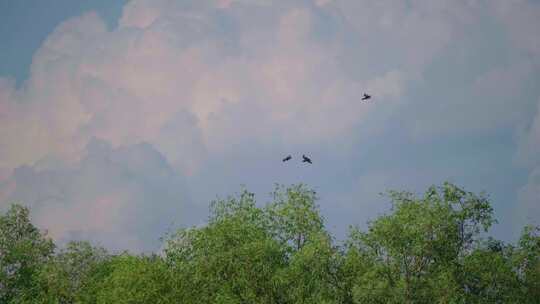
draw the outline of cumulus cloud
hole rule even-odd
[[[32,166],[19,166],[0,190],[7,201],[23,202],[31,207],[36,223],[47,230],[52,237],[62,242],[75,237],[94,240],[112,249],[150,250],[156,248],[159,243],[158,239],[167,229],[176,225],[197,224],[189,220],[201,215],[200,209],[190,203],[190,199],[187,194],[184,177],[174,169],[158,151],[148,144],[143,143],[115,148],[103,140],[92,139],[87,146],[81,160],[75,164],[65,164],[61,160],[44,159]]]
[[[540,100],[539,98],[536,114],[532,120],[527,130],[523,133],[519,139],[520,140],[518,152],[516,157],[516,161],[521,165],[533,167],[540,166]]]
[[[0,167],[11,168],[35,161],[49,154],[60,154],[75,159],[91,136],[108,140],[113,146],[138,143],[143,140],[158,146],[170,161],[189,171],[194,170],[207,149],[218,151],[225,147],[215,144],[228,136],[270,136],[282,136],[292,143],[301,139],[312,142],[345,133],[358,124],[373,108],[348,106],[366,90],[389,103],[402,95],[413,70],[417,73],[446,45],[467,14],[466,6],[424,5],[415,3],[412,8],[396,6],[391,2],[369,8],[350,2],[329,2],[328,16],[321,16],[318,8],[307,5],[278,4],[275,9],[261,9],[249,2],[232,2],[224,13],[218,8],[223,2],[204,1],[180,4],[172,1],[131,1],[125,8],[117,29],[108,33],[100,17],[92,13],[66,21],[53,32],[35,56],[31,76],[22,90],[12,93],[13,88],[3,89],[3,107],[10,119],[3,120],[3,141],[7,143],[2,154]],[[260,119],[274,128],[244,127],[245,122],[239,121],[233,126],[221,126],[218,116],[234,105],[260,108]],[[377,63],[367,61],[352,78],[342,66],[344,60],[359,63],[371,56],[359,56],[360,60],[353,60],[351,51],[370,51],[370,48],[389,49],[390,53],[381,59],[393,58],[391,62]],[[183,143],[171,136],[171,126],[177,126],[186,114],[191,124],[178,131],[176,138],[189,138],[190,148],[178,154],[175,148]],[[332,8],[346,13],[347,26],[341,29],[339,16]],[[365,42],[358,48],[346,41],[349,37],[330,38],[345,33],[358,43]],[[249,17],[248,9],[259,15],[261,22]],[[25,142],[32,145],[32,149],[21,149]],[[327,118],[336,118],[331,125],[325,123]],[[329,34],[322,31],[324,27],[333,28]],[[362,13],[358,19],[347,15]],[[418,18],[418,14],[425,14],[429,19]],[[422,42],[427,48],[414,46]],[[236,131],[222,134],[228,128]],[[249,27],[245,19],[253,23]]]
[[[523,223],[531,224],[536,225],[540,225],[540,166],[532,170],[528,178],[527,184],[522,187],[518,192],[518,196],[520,204],[519,208],[517,210],[517,220]]]
[[[517,163],[531,169],[526,184],[519,190],[518,195],[520,206],[516,209],[517,221],[523,222],[527,222],[531,224],[540,224],[540,99],[538,103],[538,108],[535,116],[527,131],[520,137],[520,141],[516,158]]]
[[[494,4],[493,8],[497,15],[506,25],[505,30],[507,31],[510,42],[522,50],[527,54],[532,56],[536,63],[536,64],[540,63],[540,39],[538,36],[537,29],[540,22],[540,4],[534,1],[522,0],[511,1],[497,0]]]
[[[515,158],[515,162],[519,165],[529,169],[529,173],[527,182],[518,192],[519,207],[516,209],[517,221],[538,225],[540,221],[540,107],[540,101],[538,93],[531,100],[536,103],[535,107],[529,112],[534,113],[531,119],[524,120],[522,124],[526,126],[524,131],[519,134],[518,139],[518,148]],[[540,37],[537,33],[537,29],[540,25],[540,4],[533,1],[518,0],[510,2],[504,1],[497,1],[495,8],[496,13],[506,26],[505,28],[508,34],[510,41],[528,60],[527,62],[531,68],[536,66],[536,74],[540,61]],[[531,76],[537,88],[538,80],[537,74]]]
[[[193,171],[208,149],[218,151],[227,147],[219,144],[223,138],[281,136],[292,142],[302,139],[313,142],[325,137],[335,136],[349,130],[369,112],[368,107],[347,107],[352,100],[358,98],[363,88],[372,90],[382,98],[397,98],[404,84],[404,76],[397,70],[382,71],[371,78],[357,81],[349,79],[340,68],[338,59],[340,45],[336,43],[327,44],[316,37],[316,31],[324,22],[310,7],[293,7],[288,9],[260,11],[262,21],[244,29],[245,12],[219,13],[210,2],[194,2],[190,5],[167,1],[132,1],[126,5],[117,29],[108,33],[102,20],[93,12],[67,21],[55,30],[36,53],[31,69],[31,77],[20,90],[15,90],[8,80],[2,80],[2,111],[7,118],[2,120],[2,148],[0,167],[12,169],[20,165],[34,162],[50,154],[59,154],[76,160],[87,141],[94,136],[108,141],[115,146],[146,141],[158,147],[171,162],[189,171]],[[273,128],[261,128],[254,123],[246,128],[246,121],[238,120],[232,125],[221,125],[224,119],[215,119],[230,108],[245,106],[260,109],[253,115]],[[332,124],[324,123],[330,117],[341,117]]]
[[[320,152],[323,145],[354,141],[361,145],[393,126],[414,137],[435,137],[442,134],[476,132],[484,134],[501,126],[511,126],[526,117],[535,100],[525,93],[518,97],[524,100],[518,107],[508,102],[535,72],[527,56],[537,56],[537,36],[532,34],[531,26],[538,23],[537,6],[522,0],[514,3],[471,1],[392,1],[305,0],[293,1],[203,0],[198,1],[134,0],[127,3],[116,28],[110,30],[96,13],[88,13],[65,21],[53,31],[34,55],[29,78],[19,89],[11,79],[0,77],[0,203],[16,199],[32,205],[37,218],[60,240],[82,235],[114,245],[113,239],[124,237],[128,248],[149,248],[155,232],[164,228],[155,220],[175,213],[182,222],[188,211],[189,195],[213,190],[193,190],[188,186],[207,177],[215,181],[229,176],[234,153],[250,160],[227,183],[253,179],[253,167],[277,177],[268,167],[258,167],[254,157],[302,147],[311,147]],[[485,51],[480,46],[486,30],[486,19],[504,28],[523,52],[515,53],[510,45],[508,63],[494,63],[499,57],[471,69],[497,43],[505,40],[495,35]],[[375,103],[360,103],[359,99],[365,91],[374,95]],[[157,198],[163,198],[161,210],[153,205]],[[184,197],[179,206],[172,197]],[[150,227],[147,234],[136,227]],[[351,149],[355,144],[348,143],[343,149]]]

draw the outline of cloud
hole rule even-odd
[[[518,192],[519,206],[516,210],[516,221],[525,224],[540,225],[540,166],[532,170],[528,178],[527,184],[522,187]]]
[[[398,70],[382,71],[371,78],[359,81],[349,79],[341,69],[338,61],[340,41],[329,44],[317,38],[317,30],[326,22],[309,7],[294,7],[277,11],[258,11],[264,18],[249,27],[241,23],[249,17],[240,7],[236,13],[232,5],[228,14],[220,13],[208,3],[182,5],[167,1],[132,1],[126,5],[118,28],[108,32],[102,20],[94,12],[70,19],[59,26],[36,53],[31,69],[31,78],[17,91],[4,79],[2,87],[2,111],[7,118],[1,122],[3,148],[0,152],[0,167],[11,169],[24,164],[30,164],[48,155],[60,155],[75,161],[90,138],[95,137],[109,141],[115,147],[145,141],[154,145],[174,164],[190,172],[194,171],[208,150],[219,151],[228,147],[216,144],[225,138],[273,136],[283,136],[289,143],[300,140],[314,142],[350,131],[374,108],[366,107],[348,107],[351,101],[358,98],[365,89],[371,90],[382,99],[391,102],[401,94],[407,78]],[[261,119],[272,128],[259,128],[253,124],[247,127],[245,121],[239,120],[228,126],[222,125],[223,120],[214,118],[226,113],[231,106],[257,108]],[[341,117],[330,125],[324,122],[334,117]],[[176,148],[187,145],[191,147],[184,149]]]
[[[125,147],[113,148],[105,141],[92,139],[85,149],[84,157],[74,165],[63,164],[60,160],[48,159],[31,166],[23,166],[16,169],[6,185],[0,189],[7,201],[14,202],[23,202],[31,208],[36,224],[48,230],[50,235],[62,243],[74,237],[94,240],[112,249],[148,250],[157,248],[159,244],[158,240],[168,228],[178,225],[196,224],[191,220],[201,214],[200,209],[191,203],[184,177],[171,166],[158,151],[148,144],[142,143]]]
[[[521,222],[526,222],[530,224],[540,224],[540,101],[539,99],[536,114],[529,127],[519,138],[519,144],[515,159],[518,164],[531,169],[526,184],[520,188],[518,194],[519,206],[516,210],[516,221]]]
[[[503,21],[506,26],[505,28],[512,44],[519,48],[534,59],[536,64],[540,64],[540,39],[538,36],[537,29],[540,23],[540,4],[534,1],[522,0],[511,1],[497,0],[493,7],[496,15]]]
[[[527,130],[521,135],[517,153],[516,158],[517,163],[526,166],[533,167],[540,166],[540,100],[539,98],[537,107],[536,114],[532,120]]]
[[[127,3],[116,28],[109,30],[101,18],[92,12],[66,20],[53,31],[34,55],[28,80],[19,88],[9,78],[0,78],[0,202],[4,205],[10,199],[20,199],[35,207],[36,218],[60,240],[83,235],[117,246],[148,248],[155,233],[163,227],[153,221],[159,217],[175,214],[184,222],[185,209],[178,211],[172,196],[196,193],[194,201],[214,194],[207,183],[217,186],[215,192],[230,190],[215,184],[238,184],[258,178],[271,183],[284,176],[273,166],[262,165],[255,159],[308,148],[314,153],[331,152],[335,168],[344,169],[362,157],[356,148],[377,145],[386,150],[397,138],[389,132],[427,141],[445,135],[482,136],[503,128],[511,128],[528,118],[537,98],[535,89],[522,90],[534,83],[537,71],[530,56],[537,56],[537,37],[531,29],[538,23],[538,7],[528,2],[436,1],[383,1],[313,0],[290,1],[204,0],[198,1],[134,0]],[[523,155],[535,155],[535,122],[522,143]],[[359,191],[314,178],[334,189],[371,196],[367,188]],[[401,179],[390,179],[381,167],[373,169],[378,185]],[[359,102],[364,91],[374,96],[372,104]],[[135,228],[139,219],[150,230],[148,236]],[[363,182],[371,178],[352,172],[350,178]],[[151,208],[158,197],[163,197],[163,209]],[[57,191],[52,199],[37,203],[49,191]],[[69,200],[58,200],[56,196],[67,191]],[[124,237],[126,244],[116,244],[111,240]],[[170,177],[153,181],[153,175]],[[294,179],[310,178],[297,173]],[[422,173],[425,180],[432,173]],[[516,46],[506,44],[511,39]]]
[[[374,2],[368,1],[356,1],[336,0],[329,5],[336,8],[339,13],[353,28],[353,33],[360,44],[356,50],[362,52],[353,56],[362,57],[357,62],[362,64],[362,70],[366,69],[375,71],[379,69],[391,67],[403,69],[412,74],[411,77],[418,77],[426,66],[446,47],[455,39],[461,36],[468,26],[474,22],[475,15],[478,11],[478,7],[466,1],[456,1],[452,2],[436,1],[429,2],[421,1],[402,1],[386,0]]]
[[[519,206],[516,210],[516,222],[532,224],[536,225],[540,224],[540,115],[540,94],[532,101],[536,101],[536,109],[529,111],[535,113],[531,120],[526,120],[522,125],[526,126],[518,136],[518,148],[515,157],[515,163],[530,170],[526,184],[518,191],[518,198]],[[513,45],[522,52],[524,57],[528,58],[529,65],[537,69],[540,65],[540,38],[537,34],[536,28],[540,27],[540,4],[536,2],[519,0],[509,3],[502,1],[498,1],[496,11],[499,17],[507,25],[506,29]],[[538,77],[533,78],[538,83]]]
[[[430,83],[433,87],[426,87],[420,97],[421,101],[415,107],[424,107],[425,110],[419,113],[417,119],[411,124],[413,137],[421,139],[443,135],[452,136],[471,136],[477,134],[490,134],[504,128],[513,128],[527,119],[531,110],[534,106],[534,92],[526,88],[534,84],[534,71],[528,63],[517,61],[510,65],[495,66],[472,77],[456,83],[448,83],[448,76],[440,76],[445,72],[441,71]],[[469,62],[457,69],[446,71],[446,73],[465,73]]]
[[[130,1],[125,7],[118,28],[108,32],[103,21],[94,12],[70,19],[59,26],[47,39],[35,55],[31,68],[31,77],[20,90],[15,90],[6,84],[2,86],[2,109],[9,118],[1,121],[1,140],[6,143],[0,153],[0,167],[10,169],[34,162],[50,154],[77,160],[86,143],[94,136],[108,141],[114,146],[147,142],[157,147],[172,164],[194,173],[207,152],[226,149],[226,138],[277,136],[291,142],[316,142],[349,133],[374,111],[373,107],[349,106],[367,90],[382,102],[397,107],[399,98],[406,93],[405,88],[468,22],[467,5],[425,5],[414,3],[411,8],[388,1],[372,7],[345,1],[329,2],[322,6],[279,4],[269,9],[234,1],[221,12],[222,2],[208,1],[180,3],[169,1]],[[247,127],[245,121],[227,122],[215,118],[225,114],[233,106],[254,108],[269,128]],[[360,69],[352,75],[343,67],[344,61]],[[384,49],[375,62],[367,53]],[[338,10],[343,13],[347,23],[343,24]],[[190,148],[176,149],[187,144]],[[369,30],[368,23],[376,27]],[[424,14],[430,18],[418,18]]]

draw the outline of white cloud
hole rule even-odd
[[[519,139],[519,144],[515,159],[518,164],[531,169],[526,184],[518,191],[518,200],[519,206],[515,209],[516,217],[516,222],[520,223],[527,222],[525,223],[540,225],[540,100],[539,100],[536,114],[529,128],[523,133]]]
[[[520,139],[520,143],[519,147],[516,160],[521,164],[531,166],[540,166],[540,100],[539,98],[536,114],[531,123],[527,131],[522,135]]]
[[[128,247],[146,246],[134,231],[114,226],[130,227],[134,221],[121,211],[147,210],[152,218],[162,214],[149,208],[155,194],[153,185],[142,181],[144,175],[161,174],[135,160],[126,166],[143,168],[132,178],[110,168],[97,171],[85,166],[90,162],[88,144],[94,137],[111,146],[100,153],[127,159],[142,148],[163,157],[170,170],[195,178],[208,162],[215,161],[224,153],[256,146],[273,151],[271,145],[278,144],[282,147],[314,146],[348,137],[355,138],[359,127],[367,138],[371,129],[380,131],[393,112],[407,112],[412,123],[402,126],[414,134],[432,130],[435,135],[454,130],[490,129],[504,121],[508,126],[520,120],[529,108],[523,105],[510,116],[506,102],[533,71],[521,57],[518,64],[502,65],[472,76],[475,81],[466,89],[469,99],[457,102],[457,106],[471,110],[464,116],[459,110],[447,115],[449,107],[435,108],[409,98],[411,87],[432,84],[425,71],[449,49],[460,43],[471,27],[478,25],[489,4],[477,1],[365,1],[327,0],[278,2],[237,0],[159,1],[137,0],[126,3],[118,27],[110,31],[94,12],[75,17],[58,26],[34,55],[29,79],[18,89],[10,79],[0,78],[0,181],[2,185],[1,203],[8,198],[27,199],[31,205],[37,198],[23,196],[21,189],[33,189],[51,173],[57,185],[45,184],[54,189],[81,190],[83,194],[71,193],[71,202],[49,202],[38,207],[38,217],[58,238],[88,234],[107,241],[106,233],[125,237]],[[530,54],[537,54],[536,38],[529,26],[537,22],[535,6],[520,2],[509,7],[500,3],[494,10],[518,45]],[[374,96],[374,103],[362,103],[358,100],[365,91]],[[495,109],[497,113],[477,119],[487,108]],[[119,191],[101,183],[110,177]],[[523,149],[536,151],[534,138],[526,140],[532,148]],[[104,207],[121,212],[103,213]]]
[[[478,11],[476,6],[467,1],[398,1],[394,0],[372,1],[358,1],[336,0],[334,3],[349,24],[353,26],[362,46],[358,47],[365,59],[385,60],[387,64],[382,66],[392,65],[396,68],[404,69],[415,76],[423,71],[425,65],[430,63],[438,53],[454,39],[460,36],[474,20]],[[375,64],[366,61],[367,66]]]
[[[503,128],[514,128],[530,116],[530,111],[534,106],[534,100],[525,89],[534,75],[534,71],[527,62],[518,61],[509,66],[496,66],[472,78],[470,82],[464,82],[458,85],[452,84],[439,83],[434,90],[428,88],[425,90],[431,92],[429,104],[430,109],[422,112],[419,118],[414,124],[414,136],[421,138],[444,135],[458,135],[489,134]]]
[[[148,144],[140,144],[114,149],[104,141],[93,139],[86,148],[83,158],[75,164],[64,164],[60,161],[45,160],[33,166],[18,167],[8,181],[0,189],[0,197],[9,202],[21,202],[30,206],[34,219],[39,226],[46,229],[52,237],[61,242],[68,240],[75,235],[97,241],[112,249],[146,250],[155,249],[159,243],[158,239],[172,224],[194,224],[196,219],[200,217],[206,206],[198,206],[191,204],[188,192],[182,175],[172,168],[158,151]]]
[[[454,5],[413,3],[410,8],[401,2],[383,2],[376,4],[340,1],[325,3],[331,19],[324,19],[310,6],[279,4],[275,9],[259,10],[254,6],[250,6],[261,18],[252,20],[249,9],[214,1],[180,3],[165,1],[131,1],[125,7],[117,29],[108,32],[102,20],[92,13],[65,21],[50,35],[35,56],[31,69],[31,76],[24,87],[14,92],[12,88],[2,88],[2,107],[9,109],[10,118],[0,121],[2,142],[8,143],[0,153],[0,167],[11,169],[23,164],[30,164],[48,155],[59,155],[76,161],[88,140],[94,136],[109,141],[115,146],[148,142],[159,148],[173,164],[194,173],[208,150],[217,152],[226,148],[227,138],[273,136],[283,137],[288,142],[314,142],[345,134],[360,124],[375,107],[350,106],[367,90],[388,104],[392,104],[404,94],[404,89],[452,38],[456,31],[462,30],[467,14],[467,5]],[[226,113],[231,105],[256,109],[267,127],[248,126],[241,120],[221,125],[221,120],[214,118]],[[339,16],[332,13],[336,6],[343,11],[350,27],[340,29],[362,43],[358,48],[345,39],[327,39],[319,32],[321,28],[339,23]],[[366,63],[368,68],[352,78],[343,66],[343,59]],[[374,57],[381,63],[370,62],[370,44],[381,49],[389,49],[390,61],[384,63],[386,50]],[[221,19],[216,17],[215,6],[229,6]],[[189,125],[174,121],[191,116]],[[190,144],[189,148],[176,151],[179,146]],[[171,126],[181,126],[172,131]]]
[[[522,187],[518,192],[519,206],[516,210],[516,220],[519,224],[519,226],[523,226],[525,224],[540,225],[540,166],[534,169],[533,169],[528,178],[527,184]]]
[[[145,249],[151,244],[151,237],[159,237],[156,220],[164,221],[175,213],[175,202],[168,195],[164,200],[162,213],[154,204],[163,196],[156,188],[169,192],[179,184],[164,180],[149,183],[146,179],[162,172],[130,158],[147,143],[168,163],[181,173],[196,174],[201,162],[250,139],[265,137],[311,142],[341,134],[358,121],[366,110],[358,106],[354,111],[343,106],[360,94],[359,84],[344,77],[332,55],[333,48],[312,38],[314,13],[302,8],[287,10],[273,15],[274,22],[260,24],[255,32],[240,30],[236,38],[224,36],[210,9],[198,4],[184,10],[164,1],[160,2],[131,2],[126,7],[118,28],[108,33],[102,20],[94,12],[70,19],[59,26],[36,53],[31,68],[31,77],[17,90],[12,81],[0,81],[0,102],[3,118],[0,122],[0,167],[5,173],[15,169],[2,185],[2,203],[22,201],[32,206],[37,222],[48,229],[56,239],[61,240],[76,236],[95,238],[115,248]],[[259,35],[268,43],[249,49],[243,43]],[[157,235],[141,235],[136,227],[146,227]],[[381,88],[387,76],[375,80],[373,86]],[[396,76],[391,76],[392,92],[396,93]],[[327,124],[328,118],[342,116],[332,124]],[[231,43],[237,52],[230,52]]]
[[[500,0],[496,0],[493,7],[497,15],[505,24],[510,42],[515,46],[521,49],[534,58],[536,64],[540,64],[540,37],[538,34],[538,28],[540,25],[540,5],[538,2],[526,0],[516,0],[512,1]]]

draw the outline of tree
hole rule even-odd
[[[368,232],[362,232],[357,229],[352,230],[349,242],[349,250],[353,250],[368,260],[369,269],[364,273],[359,275],[353,293],[357,303],[432,303],[436,301],[449,302],[457,301],[463,292],[461,285],[463,272],[460,258],[470,252],[481,230],[487,231],[493,222],[492,209],[486,197],[465,191],[449,183],[445,183],[440,187],[430,187],[422,198],[417,198],[409,192],[388,192],[394,206],[391,214],[382,216],[370,223]]]
[[[35,282],[34,277],[40,267],[52,254],[54,250],[54,244],[50,239],[30,222],[29,213],[29,209],[19,205],[13,204],[6,213],[0,215],[0,303],[8,303],[34,297],[35,289]]]
[[[76,241],[68,243],[66,247],[53,257],[48,260],[41,268],[37,276],[39,284],[40,298],[46,300],[46,303],[58,303],[95,302],[95,296],[96,290],[92,290],[94,277],[99,274],[99,270],[110,258],[105,249],[98,247],[93,247],[89,242]]]
[[[211,202],[208,224],[179,230],[166,238],[164,250],[160,255],[133,255],[127,252],[111,256],[103,249],[84,242],[72,242],[54,255],[54,243],[30,223],[27,209],[16,204],[0,217],[0,303],[96,303],[279,303],[284,304],[307,303],[523,303],[527,304],[540,303],[540,227],[526,226],[517,244],[511,245],[491,238],[483,239],[480,235],[495,222],[489,200],[484,196],[465,191],[449,182],[439,187],[430,187],[420,198],[408,192],[388,191],[392,205],[391,211],[369,223],[367,232],[354,227],[344,246],[337,246],[325,227],[317,205],[316,193],[302,185],[276,186],[270,203],[258,207],[253,193],[244,190],[239,195]]]
[[[118,303],[142,304],[149,303],[163,304],[170,303],[176,303],[172,297],[173,296],[171,282],[172,280],[166,265],[161,257],[155,255],[147,256],[135,256],[125,253],[113,258],[110,265],[110,273],[101,281],[97,295],[97,304]]]
[[[321,234],[317,235],[312,235],[304,244],[301,248],[293,253],[286,268],[283,269],[281,273],[285,281],[287,299],[287,303],[343,303],[345,297],[342,287],[342,278],[339,270],[342,263],[342,257],[337,247],[333,246],[332,241],[326,234]]]
[[[174,273],[178,300],[187,303],[280,303],[279,282],[275,277],[277,270],[284,266],[284,253],[279,243],[272,239],[266,228],[266,222],[260,209],[256,207],[253,194],[245,191],[237,198],[230,198],[213,202],[209,223],[206,227],[186,229],[181,229],[168,240],[165,252],[167,261]]]
[[[540,303],[540,226],[526,226],[524,228],[513,256],[513,266],[516,271],[522,292],[521,303],[531,304],[534,303]]]
[[[266,211],[272,236],[282,243],[289,245],[291,251],[297,251],[301,249],[312,236],[319,236],[321,233],[326,234],[324,230],[324,221],[316,204],[317,198],[315,191],[308,189],[303,185],[299,184],[287,188],[277,185],[273,193],[273,202],[266,207]]]
[[[464,297],[467,303],[523,303],[520,293],[518,277],[513,268],[512,261],[512,256],[515,254],[513,246],[506,245],[499,241],[490,238],[488,241],[481,244],[463,259],[463,275],[461,277],[463,281],[464,291]]]

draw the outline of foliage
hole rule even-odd
[[[46,299],[46,303],[66,303],[85,302],[91,299],[95,299],[96,290],[91,290],[95,283],[94,281],[96,276],[100,279],[98,275],[104,264],[111,260],[104,248],[94,247],[89,242],[69,242],[67,246],[42,266],[37,275],[37,279],[40,293],[39,298]]]
[[[111,272],[99,285],[99,290],[97,294],[97,304],[116,303],[131,303],[136,304],[141,303],[154,303],[158,304],[171,303],[175,303],[172,298],[171,287],[171,279],[164,261],[158,256],[133,256],[129,254],[123,254],[113,258],[111,265]]]
[[[34,297],[35,284],[34,275],[42,264],[52,255],[54,248],[53,242],[42,233],[30,222],[29,213],[29,209],[15,203],[4,215],[0,214],[0,303],[19,302],[25,299]]]
[[[378,303],[432,303],[440,300],[444,302],[461,300],[463,291],[460,285],[463,268],[461,259],[469,253],[482,228],[485,232],[494,221],[490,204],[486,198],[463,190],[446,182],[442,187],[430,187],[422,197],[418,198],[407,192],[388,192],[393,204],[392,213],[378,218],[369,225],[369,230],[365,233],[353,228],[349,244],[349,250],[357,251],[366,259],[369,266],[367,270],[359,274],[357,284],[353,289],[354,297],[357,302]]]
[[[280,297],[274,276],[277,270],[283,267],[284,261],[284,253],[278,242],[271,238],[265,227],[265,221],[262,211],[255,207],[252,193],[245,191],[238,197],[214,202],[209,223],[206,227],[179,230],[168,242],[165,250],[166,260],[173,270],[178,298],[187,303],[277,303]]]
[[[244,190],[238,195],[212,201],[207,225],[181,229],[166,237],[163,251],[158,254],[135,255],[125,252],[114,256],[86,242],[71,242],[55,253],[53,242],[30,223],[28,209],[15,204],[4,214],[0,214],[0,303],[279,303],[283,304],[306,303],[540,303],[540,227],[526,226],[517,244],[506,244],[492,238],[481,238],[495,221],[488,197],[468,192],[450,183],[445,183],[439,187],[430,187],[420,198],[408,192],[389,191],[388,196],[393,206],[390,212],[371,221],[366,232],[354,227],[344,245],[338,246],[326,228],[318,207],[316,193],[303,185],[277,186],[272,193],[272,202],[258,207],[254,194]]]
[[[524,228],[513,257],[513,266],[517,273],[518,279],[522,288],[521,303],[540,303],[540,226],[526,226]]]
[[[290,246],[290,250],[295,251],[300,250],[309,239],[313,236],[317,236],[324,231],[323,219],[315,203],[317,199],[315,192],[306,188],[304,185],[300,184],[285,188],[278,185],[272,194],[274,201],[265,208],[269,223],[269,228],[272,236],[282,243]]]

